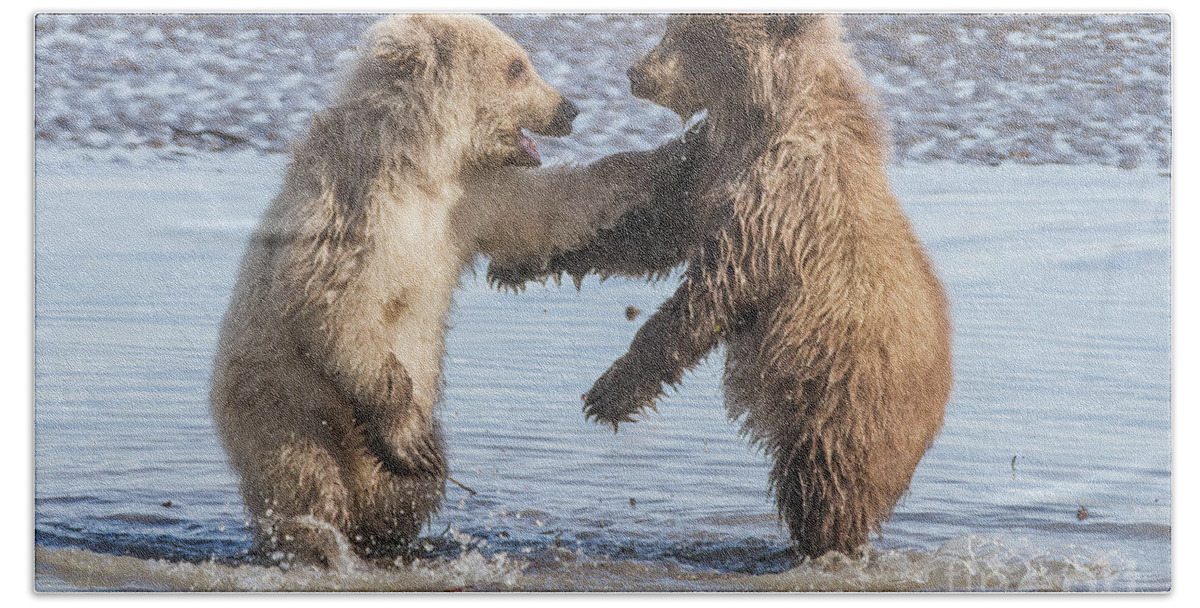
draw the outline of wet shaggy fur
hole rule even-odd
[[[500,260],[547,256],[551,250],[574,248],[636,204],[649,183],[641,168],[652,164],[653,153],[619,155],[587,167],[538,170],[509,166],[537,164],[521,128],[553,136],[569,133],[574,108],[534,72],[523,49],[484,19],[464,16],[409,16],[387,18],[369,30],[363,51],[337,103],[315,117],[308,137],[297,145],[283,185],[250,242],[220,336],[211,396],[214,418],[255,527],[255,552],[275,560],[317,562],[335,566],[354,554],[389,557],[402,553],[440,503],[448,468],[435,406],[440,399],[444,333],[459,273],[480,253]]]
[[[832,550],[853,554],[865,544],[904,493],[918,463],[939,430],[952,384],[950,326],[944,292],[885,178],[887,134],[871,100],[871,91],[842,38],[840,19],[825,15],[672,16],[663,41],[630,71],[633,91],[688,117],[706,108],[709,118],[675,145],[679,152],[669,180],[656,185],[654,206],[632,212],[586,246],[518,265],[492,265],[491,280],[509,286],[564,273],[661,277],[678,264],[687,263],[680,287],[639,330],[630,347],[585,395],[585,414],[612,427],[631,421],[719,344],[726,348],[725,389],[728,414],[773,462],[769,481],[798,553],[815,557]]]

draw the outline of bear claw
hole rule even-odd
[[[654,408],[654,399],[657,395],[652,391],[641,391],[620,381],[620,377],[610,369],[598,380],[591,390],[581,396],[584,402],[583,411],[587,420],[593,422],[611,424],[615,434],[619,429],[619,424],[636,422],[635,415],[648,408]]]

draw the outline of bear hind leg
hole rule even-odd
[[[414,471],[399,473],[382,464],[373,452],[362,448],[354,461],[354,484],[351,535],[354,545],[361,556],[367,558],[391,560],[409,555],[412,543],[440,506],[445,491],[445,468],[434,471]],[[437,422],[419,441],[429,445],[438,462],[444,462],[444,446]]]
[[[341,470],[333,456],[321,446],[308,442],[293,442],[279,447],[270,454],[265,465],[243,479],[242,488],[245,502],[251,512],[255,539],[253,553],[272,562],[289,564],[306,563],[338,568],[347,565],[349,544],[345,536],[349,495],[342,481]]]
[[[819,437],[810,436],[796,440],[777,442],[771,451],[774,461],[770,479],[780,516],[788,527],[794,549],[803,557],[816,558],[832,550],[851,556],[859,556],[879,518],[872,516],[862,477],[855,473],[853,459]]]

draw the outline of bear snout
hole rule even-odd
[[[553,116],[544,129],[536,132],[542,135],[557,137],[569,135],[573,129],[573,121],[579,114],[579,110],[576,104],[565,98],[564,97],[557,107]]]

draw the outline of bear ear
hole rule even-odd
[[[798,13],[790,14],[773,14],[765,16],[764,29],[771,38],[777,40],[784,40],[792,38],[805,32],[819,19],[819,15]]]
[[[373,44],[372,53],[375,59],[381,62],[386,67],[388,71],[400,78],[409,79],[417,79],[428,73],[432,67],[435,56],[432,41],[422,40],[418,37],[402,40],[392,36],[384,36],[377,39]]]

